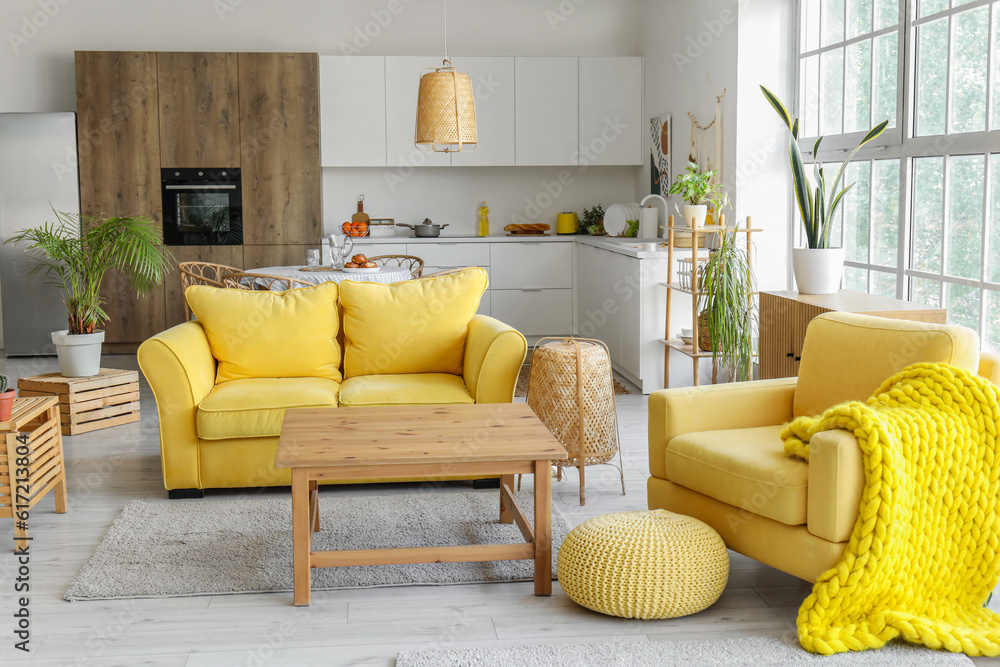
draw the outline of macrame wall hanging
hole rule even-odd
[[[701,171],[715,170],[718,172],[713,182],[721,185],[723,174],[723,130],[722,101],[726,93],[725,89],[717,98],[714,118],[706,126],[700,125],[693,113],[688,113],[691,124],[691,141],[688,161],[696,163]]]

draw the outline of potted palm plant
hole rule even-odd
[[[714,362],[728,371],[733,381],[752,380],[753,366],[753,339],[756,322],[754,303],[755,283],[748,248],[738,242],[739,224],[732,229],[718,231],[718,247],[711,252],[699,276],[701,286],[699,298],[699,347],[712,350]]]
[[[680,195],[685,202],[683,217],[686,224],[692,228],[699,228],[704,225],[708,210],[708,204],[714,202],[719,195],[722,186],[712,182],[717,174],[716,169],[702,172],[696,163],[689,162],[685,172],[678,175],[669,190],[669,194]]]
[[[26,229],[8,239],[7,243],[22,244],[35,253],[36,264],[28,272],[29,278],[41,272],[63,291],[68,313],[68,330],[52,332],[52,339],[57,348],[61,374],[67,377],[87,377],[99,374],[101,347],[105,333],[98,328],[110,319],[103,308],[102,285],[106,273],[113,269],[122,272],[138,295],[146,295],[162,282],[172,259],[152,221],[142,216],[85,217],[55,211],[56,223],[47,222],[39,227]]]
[[[798,142],[800,119],[793,119],[784,105],[771,91],[761,86],[763,94],[790,131],[789,146],[789,158],[796,201],[805,232],[807,248],[793,248],[793,269],[799,291],[805,294],[830,294],[837,291],[842,277],[845,256],[843,247],[831,248],[829,236],[835,214],[845,195],[855,183],[847,185],[839,190],[846,167],[859,149],[882,134],[888,125],[888,120],[881,122],[869,131],[843,161],[831,186],[827,186],[825,171],[821,162],[817,159],[813,167],[813,178],[810,184]],[[813,157],[817,156],[824,137],[820,135],[813,146]]]
[[[15,389],[9,387],[9,380],[6,375],[0,374],[0,422],[6,421],[10,419],[12,412],[13,401],[15,397],[16,393]]]

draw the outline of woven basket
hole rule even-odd
[[[448,65],[426,73],[421,77],[419,85],[415,143],[435,146],[446,144],[477,144],[477,133],[474,94],[471,79],[468,73],[458,71]]]
[[[560,467],[578,467],[581,472],[580,502],[584,505],[585,497],[582,471],[584,466],[608,463],[619,450],[619,443],[613,379],[609,352],[602,342],[585,339],[558,339],[535,348],[532,357],[528,382],[527,403],[557,439],[568,451],[567,459],[552,461],[553,465]]]

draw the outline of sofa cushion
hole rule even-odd
[[[483,268],[469,268],[450,275],[389,285],[367,282],[344,281],[341,285],[340,303],[343,311],[345,342],[345,378],[381,374],[440,373],[461,374],[468,326],[478,307],[481,297],[487,286],[487,274]]]
[[[823,313],[811,321],[807,328],[793,404],[794,416],[822,414],[827,408],[848,400],[865,401],[887,379],[913,363],[924,362],[948,363],[976,373],[979,362],[979,339],[975,332],[966,327],[891,319],[848,313]]]
[[[698,432],[675,436],[666,445],[666,468],[668,479],[685,487],[747,511],[770,518],[788,525],[803,525],[807,520],[808,463],[786,456],[780,436],[782,425],[754,428]]]
[[[184,294],[192,310],[205,329],[213,355],[219,361],[216,383],[249,378],[317,377],[340,381],[340,347],[336,339],[339,326],[337,302],[338,288],[336,283],[329,282],[312,287],[279,292],[224,289],[207,286],[190,286]]]
[[[374,375],[359,376],[346,379],[341,386],[340,405],[347,406],[407,405],[438,404],[472,404],[474,400],[461,377],[444,373],[426,373],[422,374]]]
[[[339,383],[325,378],[305,377],[301,378],[258,378],[233,380],[217,384],[198,407],[196,421],[199,438],[209,440],[251,437],[272,437],[280,434],[286,408],[298,407],[334,407],[338,405]]]

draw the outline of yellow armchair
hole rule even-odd
[[[649,395],[649,453],[648,508],[665,509],[696,517],[716,529],[731,549],[811,582],[836,563],[845,549],[857,515],[864,479],[861,452],[856,439],[847,431],[826,431],[811,439],[809,463],[785,456],[779,434],[784,423],[801,414],[818,414],[843,400],[864,400],[888,377],[914,362],[942,362],[973,370],[996,383],[1000,378],[1000,356],[979,353],[977,334],[963,327],[921,323],[842,313],[826,313],[813,320],[807,329],[798,378],[663,390]]]

